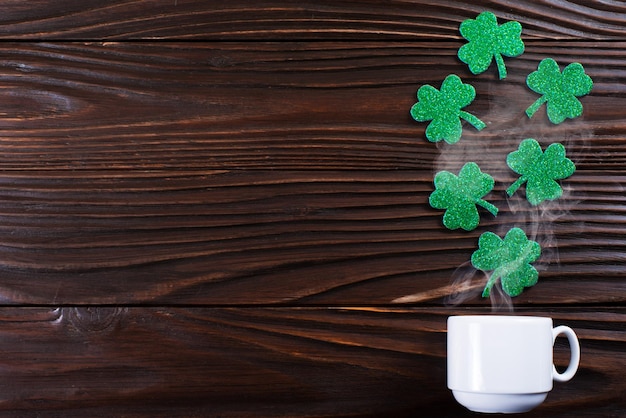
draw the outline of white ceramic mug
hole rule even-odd
[[[552,319],[544,317],[482,315],[469,315],[448,317],[447,345],[448,349],[447,366],[447,382],[456,400],[465,407],[475,412],[498,413],[511,413],[526,412],[542,403],[553,386],[553,380],[562,382],[570,380],[577,371],[580,357],[580,348],[578,340],[573,330],[566,326],[553,327]],[[568,338],[571,354],[569,365],[564,373],[559,373],[553,365],[553,343],[560,333]]]

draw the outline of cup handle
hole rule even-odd
[[[553,364],[553,380],[560,382],[565,382],[571,380],[578,368],[580,359],[580,347],[578,339],[574,331],[570,327],[564,326],[558,326],[552,329],[553,337],[553,345],[558,335],[563,334],[568,338],[571,353],[569,365],[563,373],[558,373],[555,366]]]

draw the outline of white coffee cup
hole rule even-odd
[[[564,382],[570,380],[577,371],[580,357],[580,348],[578,340],[573,330],[566,326],[553,327],[552,319],[544,317],[483,315],[469,315],[448,317],[447,344],[447,382],[456,400],[465,407],[475,412],[496,413],[516,413],[528,411],[542,403],[553,386],[553,380]],[[564,373],[559,373],[553,365],[553,344],[558,334],[564,334],[568,339],[571,353],[569,365]]]

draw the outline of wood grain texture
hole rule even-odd
[[[626,311],[624,185],[626,178],[626,6],[617,1],[302,1],[113,0],[25,1],[0,0],[0,282],[0,417],[470,417],[446,389],[446,317],[457,314],[511,312],[510,299],[482,300],[479,295],[484,277],[467,264],[481,233],[520,226],[543,245],[539,284],[513,300],[515,314],[548,316],[577,330],[582,346],[581,368],[572,382],[556,385],[545,403],[528,417],[625,417]],[[508,200],[503,192],[515,178],[503,160],[526,137],[564,143],[578,170],[564,185],[565,197],[552,204],[529,208],[522,193]],[[480,134],[467,126],[462,141],[452,147],[425,142],[423,125],[408,116],[420,85],[437,85],[452,72],[476,87],[477,99],[468,110],[489,124]],[[471,233],[445,230],[440,213],[427,204],[436,170],[458,171],[469,159],[477,162],[498,181],[489,199],[501,209],[496,219],[484,212],[480,227]],[[495,68],[474,77],[457,58],[460,22],[486,9],[523,24],[526,50],[522,57],[506,60],[509,78],[498,82]],[[529,121],[523,112],[537,97],[525,87],[526,76],[547,56],[564,65],[579,60],[595,82],[582,118],[552,127],[542,109]],[[555,359],[559,367],[567,363],[567,344],[557,339]]]
[[[0,72],[5,100],[0,102],[0,135],[4,151],[0,157],[0,208],[3,218],[0,254],[2,277],[0,293],[5,303],[29,304],[134,303],[255,304],[279,303],[384,304],[408,296],[408,301],[440,304],[453,281],[464,273],[480,233],[491,230],[502,234],[512,226],[524,226],[545,248],[540,264],[542,285],[517,299],[517,304],[623,302],[626,298],[623,276],[624,247],[623,192],[626,129],[622,118],[624,42],[534,42],[521,59],[510,60],[507,81],[495,81],[496,73],[471,77],[454,56],[455,43],[263,43],[261,44],[165,43],[2,43],[0,53],[5,57]],[[477,86],[477,99],[470,109],[490,125],[479,134],[466,127],[463,140],[453,146],[437,146],[424,140],[424,127],[407,114],[421,83],[439,84],[443,74],[455,71]],[[567,193],[555,204],[531,209],[521,195],[508,200],[503,190],[516,179],[505,163],[506,156],[526,137],[564,142],[579,171],[564,183]],[[472,159],[499,181],[491,199],[502,210],[496,219],[485,213],[480,228],[470,233],[444,230],[440,212],[427,205],[435,170],[455,171]],[[595,82],[594,92],[584,99],[584,118],[551,127],[542,110],[530,121],[522,112],[537,97],[524,86],[525,77],[546,54],[566,63],[577,51]],[[470,303],[488,303],[470,294]]]
[[[576,303],[623,302],[625,292],[622,267],[623,240],[619,218],[593,212],[593,205],[603,205],[607,190],[567,209],[517,210],[502,198],[496,203],[504,208],[501,214],[470,233],[450,231],[441,226],[441,212],[428,208],[427,199],[432,189],[432,172],[408,170],[399,172],[255,171],[184,173],[124,172],[120,177],[83,173],[78,180],[75,173],[35,172],[39,179],[6,175],[2,189],[2,297],[5,303],[206,303],[219,304],[284,303],[381,304],[408,295],[419,294],[417,301],[439,304],[456,273],[466,273],[471,253],[476,249],[478,235],[486,230],[503,231],[513,225],[526,225],[545,249],[539,264],[542,284],[519,297],[516,303]],[[483,277],[477,274],[473,283],[480,283]],[[585,182],[570,183],[583,189]]]
[[[0,19],[3,29],[0,37],[7,39],[127,39],[276,40],[311,39],[341,39],[345,40],[366,39],[447,39],[458,37],[458,27],[461,21],[474,17],[483,10],[491,10],[503,19],[520,21],[524,26],[524,36],[531,38],[574,39],[623,39],[625,34],[623,22],[626,15],[626,6],[620,1],[582,0],[565,1],[557,0],[523,1],[498,0],[494,1],[391,1],[381,2],[374,0],[348,1],[301,1],[296,3],[284,0],[209,2],[198,0],[117,0],[113,1],[89,0],[71,0],[60,3],[50,0],[34,0],[28,2],[10,0],[2,2],[3,15]]]
[[[625,102],[626,42],[531,42],[523,57],[507,60],[509,78],[499,83],[495,67],[476,77],[455,56],[461,42],[345,42],[341,43],[313,42],[251,44],[247,43],[167,43],[120,42],[116,43],[0,43],[0,94],[0,136],[5,151],[0,158],[0,170],[113,170],[300,169],[381,170],[438,168],[433,163],[462,165],[467,157],[480,158],[486,146],[494,156],[505,155],[525,137],[533,136],[544,142],[566,141],[581,170],[610,170],[617,175],[625,160],[621,141],[626,135],[621,109]],[[438,148],[424,139],[425,123],[415,123],[408,114],[421,84],[440,85],[447,74],[457,74],[477,89],[477,98],[469,109],[488,123],[488,128],[478,133],[466,126],[462,143]],[[535,70],[541,59],[551,56],[563,66],[578,59],[596,82],[591,95],[584,98],[584,117],[555,127],[548,122],[543,109],[529,121],[523,111],[539,97],[525,86],[526,75]]]
[[[455,403],[446,386],[446,317],[456,312],[444,309],[300,308],[144,308],[66,307],[53,309],[31,308],[0,308],[1,389],[0,416],[10,411],[28,412],[29,416],[101,417],[108,416],[192,417],[221,416],[411,417],[416,416],[459,417],[474,416]],[[527,416],[532,417],[566,417],[575,409],[577,417],[618,417],[625,410],[623,371],[626,366],[626,331],[623,327],[626,313],[623,308],[580,310],[576,312],[557,310],[525,310],[518,313],[553,316],[555,324],[571,325],[578,334],[583,352],[578,375],[568,384],[556,384],[545,403]],[[568,362],[567,344],[557,340],[555,360],[559,368]]]

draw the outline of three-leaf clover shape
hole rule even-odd
[[[471,256],[472,265],[476,268],[485,271],[492,271],[482,294],[483,297],[488,297],[493,286],[499,278],[503,289],[510,297],[519,296],[525,287],[533,286],[538,280],[538,271],[530,264],[538,259],[541,253],[541,246],[536,242],[529,239],[521,228],[513,228],[507,232],[503,240],[493,232],[486,232],[481,235],[478,242],[479,248]]]
[[[475,268],[492,272],[484,288],[483,297],[487,297],[497,281],[501,281],[503,291],[510,296],[518,296],[524,289],[537,283],[539,274],[531,264],[539,258],[542,249],[538,243],[529,239],[521,228],[512,228],[503,239],[491,232],[483,233],[479,239],[479,248],[472,254],[471,261]],[[458,142],[462,133],[461,119],[465,120],[481,131],[486,125],[474,115],[461,110],[473,102],[476,94],[473,87],[452,74],[446,77],[439,90],[427,84],[418,89],[418,102],[411,107],[411,116],[418,122],[431,121],[426,130],[426,138],[433,143],[443,140],[451,144]],[[499,209],[482,198],[494,188],[494,178],[481,171],[476,163],[470,162],[463,166],[458,175],[445,171],[437,173],[434,180],[435,189],[430,196],[429,203],[435,209],[445,209],[443,224],[450,229],[462,228],[468,231],[477,227],[480,219],[477,206],[481,206],[496,216]],[[563,190],[557,181],[571,176],[575,170],[575,164],[565,156],[565,146],[557,143],[551,144],[544,152],[537,141],[529,138],[521,142],[517,150],[507,156],[507,165],[520,176],[506,191],[510,197],[526,182],[526,199],[533,205],[561,197]],[[492,12],[482,12],[475,20],[469,19],[461,23],[460,33],[468,42],[459,49],[458,58],[467,65],[473,74],[484,73],[495,59],[500,79],[506,78],[507,72],[503,56],[514,57],[521,55],[525,47],[521,37],[522,28],[519,22],[513,21],[500,25]],[[549,120],[555,124],[582,115],[582,105],[577,98],[591,92],[593,83],[580,63],[572,63],[561,72],[555,60],[548,58],[541,61],[536,71],[530,74],[526,81],[529,88],[542,96],[525,111],[530,119],[545,102]]]
[[[477,164],[473,162],[468,162],[462,168],[457,176],[447,171],[441,171],[437,173],[434,179],[435,191],[430,194],[429,202],[432,207],[438,209],[446,209],[443,218],[444,225],[451,230],[461,228],[468,231],[476,228],[479,223],[479,214],[476,206],[478,205],[486,209],[496,217],[499,208],[481,198],[487,194],[494,188],[494,179],[488,174],[482,172]]]
[[[425,133],[428,140],[432,142],[438,142],[442,139],[451,144],[458,142],[462,133],[461,118],[467,121],[478,130],[484,129],[485,124],[475,116],[461,109],[471,104],[475,97],[475,90],[473,86],[463,83],[458,76],[451,74],[446,77],[441,86],[441,91],[428,84],[420,87],[417,94],[418,102],[413,105],[410,112],[411,116],[418,122],[432,121],[428,126]]]
[[[576,118],[582,114],[583,107],[577,97],[587,95],[593,87],[593,81],[585,72],[583,66],[579,63],[571,63],[561,72],[557,62],[551,58],[546,58],[539,63],[537,70],[527,76],[527,85],[532,91],[543,95],[526,110],[527,117],[532,117],[542,104],[547,103],[547,114],[550,121],[555,124],[559,124],[567,118]]]
[[[508,166],[520,176],[506,191],[509,196],[513,195],[522,184],[526,182],[526,198],[533,205],[537,205],[546,200],[553,200],[559,198],[563,191],[557,180],[566,178],[572,175],[576,168],[574,163],[566,157],[565,147],[559,143],[552,143],[543,153],[540,144],[535,140],[531,138],[522,141],[517,150],[508,154],[506,161]]]
[[[468,65],[470,70],[474,74],[479,74],[487,70],[495,57],[500,79],[506,78],[507,72],[503,56],[514,57],[521,55],[524,51],[524,44],[521,38],[522,25],[514,20],[498,26],[496,15],[490,12],[482,12],[475,20],[471,19],[463,21],[460,26],[460,33],[469,42],[461,47],[458,52],[459,59]]]

